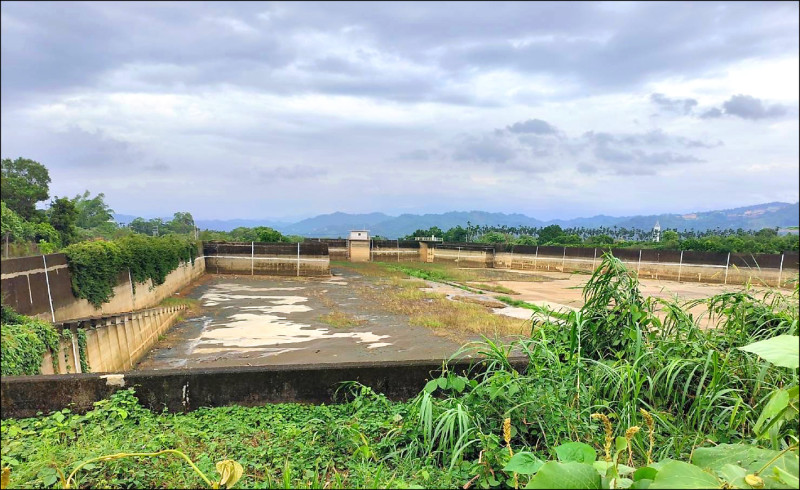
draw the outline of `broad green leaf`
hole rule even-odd
[[[788,391],[781,389],[777,389],[773,393],[758,419],[753,429],[755,433],[759,435],[759,437],[763,436],[761,429],[764,423],[778,415],[788,406],[790,397]]]
[[[429,394],[433,393],[436,389],[438,384],[438,379],[433,379],[426,383],[426,384],[423,390]]]
[[[749,344],[738,349],[753,353],[778,366],[794,369],[797,369],[800,364],[800,337],[791,335],[780,335],[769,339]]]
[[[572,462],[570,461],[589,464],[595,461],[597,456],[596,452],[590,445],[580,442],[568,442],[555,448],[558,459],[563,462]]]
[[[608,462],[601,460],[592,462],[593,466],[598,472],[602,477],[606,477],[609,468],[616,466],[612,462]],[[630,474],[634,472],[635,468],[626,465],[618,464],[616,467],[618,475],[626,475]]]
[[[748,471],[740,466],[731,464],[726,464],[718,471],[718,475],[727,482],[734,488],[746,488],[750,486],[745,483],[745,477]]]
[[[601,480],[600,476],[592,466],[575,462],[561,463],[563,462],[548,461],[539,470],[530,480],[526,487],[528,489],[601,489]]]
[[[452,381],[452,386],[455,390],[459,392],[459,393],[463,391],[466,386],[466,382],[464,378],[459,376],[460,377],[455,377]]]
[[[636,470],[634,474],[634,480],[637,481],[646,479],[653,480],[659,471],[654,468],[649,466],[647,467],[643,467]]]
[[[439,388],[444,389],[447,387],[447,379],[445,378],[439,378],[436,380]]]
[[[627,439],[625,437],[617,436],[615,442],[615,446],[618,453],[627,449],[628,443]]]
[[[672,489],[697,488],[720,488],[720,483],[716,477],[704,471],[699,467],[679,461],[672,461],[661,468],[649,488]]]
[[[634,481],[630,488],[635,489],[645,489],[649,488],[653,481],[654,480],[648,479],[642,479],[640,480]]]
[[[540,468],[545,463],[530,452],[517,452],[508,462],[502,470],[506,472],[514,472],[525,475],[535,474]]]
[[[787,471],[777,466],[773,467],[773,471],[779,480],[784,483],[788,485],[792,488],[800,488],[800,480],[797,473],[791,474]]]
[[[709,448],[696,448],[693,454],[692,463],[697,466],[719,472],[725,464],[731,464],[743,467],[750,473],[760,470],[768,462],[779,455],[780,451],[765,449],[743,444],[722,444]],[[798,456],[790,451],[782,455],[765,469],[776,466],[782,468],[791,474],[797,474],[798,462]]]

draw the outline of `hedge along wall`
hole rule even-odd
[[[300,243],[225,242],[208,242],[203,244],[203,253],[206,263],[206,272],[222,274],[253,275],[308,276],[330,276],[330,260],[327,243],[309,241]]]
[[[94,244],[107,242],[85,242],[77,252],[73,267],[79,263],[88,267],[74,276],[65,253],[3,260],[0,287],[4,302],[19,313],[51,321],[65,321],[123,313],[154,306],[204,273],[205,267],[202,256],[191,261],[192,251],[187,248],[170,256],[169,248],[181,245],[178,237],[155,238],[142,236],[126,242],[122,240],[115,242],[116,247],[98,246]],[[148,249],[146,243],[164,239],[167,246]],[[87,297],[98,300],[108,294],[108,301],[95,306]],[[179,253],[185,254],[183,262]],[[118,266],[116,270],[108,264]]]

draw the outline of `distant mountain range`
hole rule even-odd
[[[492,213],[480,211],[458,212],[449,212],[441,214],[404,214],[395,217],[381,213],[358,214],[336,213],[321,215],[294,223],[279,222],[268,220],[235,219],[229,220],[196,220],[197,225],[202,229],[229,231],[237,227],[269,226],[285,234],[327,238],[346,237],[351,229],[368,229],[372,235],[379,235],[389,238],[398,238],[412,233],[416,230],[439,226],[443,231],[458,225],[466,227],[468,221],[473,225],[520,226],[541,227],[556,223],[563,228],[572,227],[596,228],[600,226],[651,229],[657,220],[663,229],[671,228],[681,230],[692,229],[701,230],[719,228],[723,229],[732,228],[755,229],[796,226],[800,220],[800,203],[773,202],[731,209],[683,214],[669,214],[616,217],[602,215],[564,220],[541,220],[521,214]],[[129,222],[135,217],[126,215],[114,215],[118,221]]]

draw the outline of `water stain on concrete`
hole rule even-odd
[[[357,286],[375,287],[371,279],[348,270],[334,270],[335,276],[330,279],[261,278],[235,278],[218,276],[198,286],[187,295],[200,300],[204,310],[203,316],[189,318],[175,326],[138,365],[137,369],[165,369],[170,368],[377,360],[400,360],[446,358],[458,350],[459,344],[435,334],[428,328],[409,326],[408,317],[387,312],[361,298]],[[336,329],[322,322],[319,317],[333,311],[339,311],[366,321],[361,325]]]

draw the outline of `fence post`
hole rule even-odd
[[[595,267],[596,255],[596,246],[594,249],[594,254],[592,264],[592,269],[594,272]]]
[[[565,267],[565,263],[566,245],[564,248],[562,259],[562,268],[561,272],[563,273],[565,272],[564,265]]]
[[[512,269],[513,265],[513,245],[510,253],[510,257],[508,269]]]
[[[251,242],[251,276],[254,275],[254,242]]]
[[[56,321],[54,313],[53,303],[51,293],[49,281],[49,277],[46,260],[46,256],[42,254],[44,266],[44,270],[45,274],[47,287],[49,302],[51,313],[52,318],[52,322]]]
[[[370,239],[369,249],[370,251],[370,262],[374,261],[373,260],[373,239]]]
[[[298,242],[297,245],[297,277],[301,276],[300,275],[300,242]]]
[[[779,270],[778,287],[780,287],[782,283],[782,270],[784,259],[785,252],[782,252],[781,255],[780,267]]]
[[[678,278],[678,282],[680,282],[681,276],[682,262],[683,252],[685,251],[681,250],[679,265]]]
[[[397,261],[399,264],[400,260],[400,252],[399,243],[399,239],[397,239]]]
[[[731,253],[729,251],[728,253],[726,263],[725,273],[724,284],[727,284],[727,280],[729,268],[730,258]]]
[[[460,253],[461,247],[457,247],[457,254],[456,265],[459,266],[460,264]]]
[[[638,279],[640,272],[641,261],[642,253],[642,249],[640,249],[639,254],[639,256],[637,268],[637,279]]]
[[[538,252],[538,246],[537,244],[534,260],[534,269],[535,271],[537,266]]]

